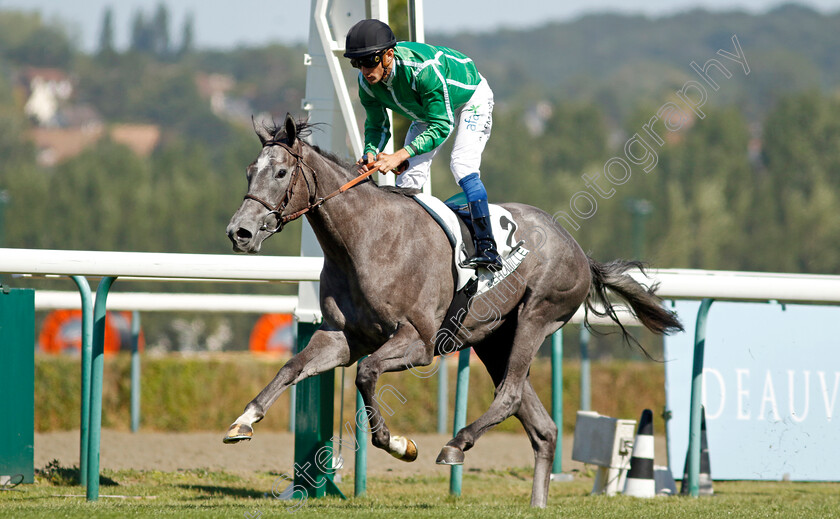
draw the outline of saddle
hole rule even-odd
[[[523,246],[524,242],[515,240],[515,234],[518,227],[509,211],[498,205],[490,204],[491,223],[499,254],[505,266],[501,271],[494,273],[482,269],[478,270],[464,265],[465,261],[472,256],[475,250],[472,224],[466,199],[463,194],[458,194],[443,202],[433,196],[421,194],[411,196],[438,223],[446,235],[453,249],[453,266],[457,278],[455,290],[456,294],[462,291],[473,281],[473,295],[487,291],[514,271],[528,252]]]
[[[466,198],[463,194],[456,195],[445,202],[429,195],[418,194],[411,197],[440,225],[453,247],[453,266],[456,276],[455,292],[440,330],[436,336],[436,354],[450,353],[462,348],[458,338],[458,331],[467,313],[470,299],[491,289],[515,271],[528,253],[523,241],[515,241],[517,226],[510,212],[500,206],[489,204],[491,223],[499,254],[502,259],[503,269],[495,273],[464,266],[463,262],[474,253],[473,231]]]

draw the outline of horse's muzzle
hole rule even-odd
[[[259,252],[260,248],[261,242],[256,240],[254,234],[250,231],[242,227],[237,228],[232,226],[227,228],[227,237],[231,240],[233,247],[233,251],[239,253],[250,253],[254,254]]]
[[[267,214],[261,205],[249,203],[247,198],[230,220],[226,229],[226,233],[233,245],[234,252],[244,252],[254,254],[260,251],[262,242],[273,234],[282,230],[284,223],[278,211],[269,211]]]

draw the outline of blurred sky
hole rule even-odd
[[[587,13],[598,12],[638,13],[653,16],[661,16],[695,8],[703,8],[715,11],[737,9],[760,13],[784,3],[778,0],[530,0],[514,3],[509,0],[424,0],[427,32],[485,32],[501,27],[520,28],[545,24],[549,21],[566,21]],[[170,30],[175,44],[179,43],[184,16],[188,11],[194,15],[195,45],[201,48],[229,48],[239,44],[259,45],[275,41],[285,43],[306,41],[309,24],[310,0],[169,0]],[[114,10],[117,48],[124,48],[127,44],[131,18],[138,9],[151,15],[161,0],[0,0],[0,9],[39,10],[47,20],[59,19],[72,25],[74,35],[84,50],[91,51],[96,47],[104,9],[110,5]],[[823,12],[840,11],[840,0],[803,0],[798,2]]]

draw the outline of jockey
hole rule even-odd
[[[387,174],[408,160],[408,168],[397,176],[397,187],[420,188],[429,180],[432,160],[452,131],[457,127],[450,165],[454,177],[466,195],[475,233],[476,254],[466,262],[470,266],[487,268],[492,271],[501,270],[502,264],[491,229],[486,189],[480,178],[481,155],[491,132],[492,120],[493,94],[487,82],[478,72],[472,60],[460,52],[447,48],[412,42],[398,42],[388,25],[376,19],[366,19],[355,24],[347,34],[345,57],[350,58],[352,66],[359,69],[359,98],[366,112],[363,156],[357,163],[364,164],[374,161],[373,166]],[[386,107],[412,120],[403,147],[391,155],[381,152],[391,135]]]

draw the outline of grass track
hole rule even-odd
[[[193,470],[168,473],[156,471],[103,471],[103,477],[115,481],[117,486],[100,485],[100,495],[128,496],[127,498],[103,497],[96,503],[86,503],[84,497],[84,487],[63,485],[67,477],[37,477],[35,485],[22,485],[13,490],[0,492],[0,518],[47,517],[51,518],[126,517],[230,518],[285,517],[291,513],[295,518],[322,517],[358,518],[387,517],[391,519],[415,517],[468,518],[564,517],[625,519],[638,517],[651,518],[840,518],[840,483],[715,482],[715,496],[699,499],[668,497],[645,500],[619,496],[610,498],[588,495],[593,482],[591,477],[578,474],[572,483],[552,483],[548,507],[545,511],[528,508],[531,480],[531,468],[504,471],[467,472],[464,478],[462,498],[448,496],[448,478],[439,476],[400,478],[369,478],[367,496],[344,501],[334,498],[306,500],[294,511],[294,503],[271,498],[270,491],[278,475],[258,473],[248,475]],[[353,492],[353,478],[347,477],[339,485],[347,495]]]

